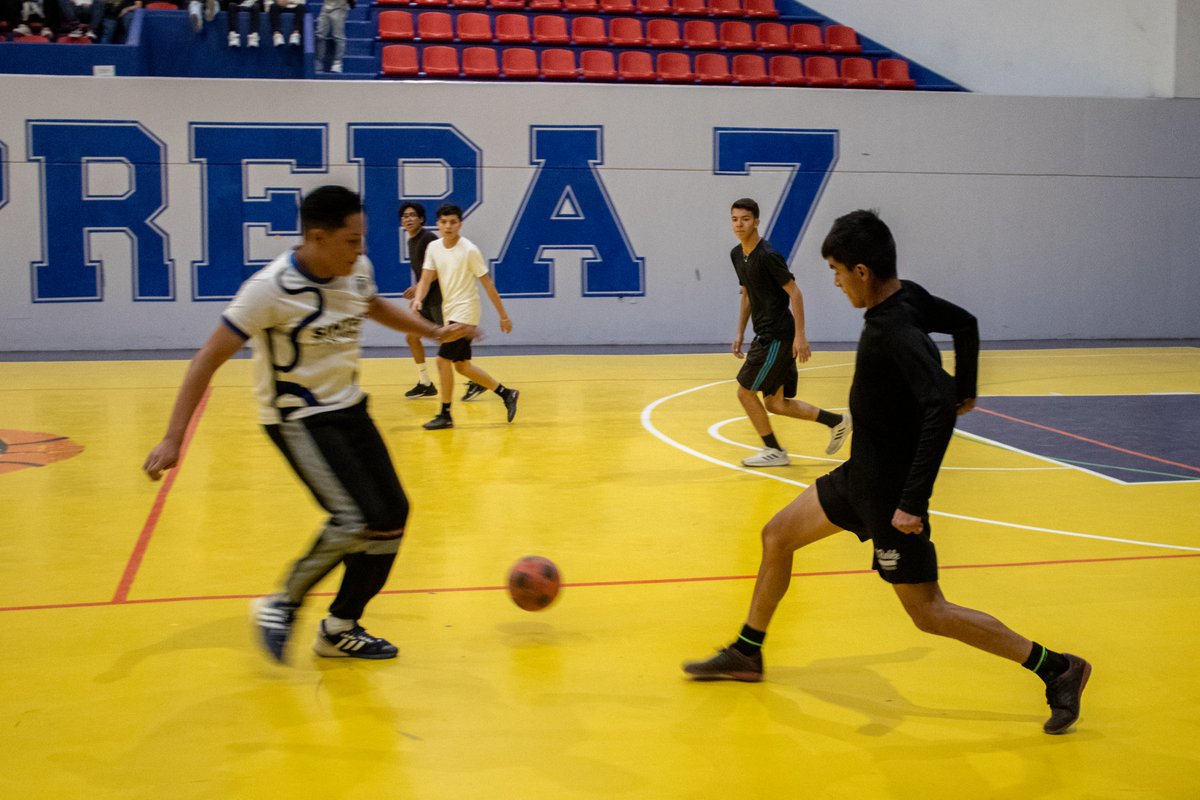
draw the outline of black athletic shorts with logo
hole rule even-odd
[[[738,383],[750,391],[761,392],[765,395],[772,395],[783,385],[785,398],[794,398],[796,395],[798,376],[796,361],[792,354],[792,342],[755,337],[737,377]]]
[[[904,534],[890,525],[895,509],[888,510],[883,508],[873,513],[866,510],[862,502],[856,503],[849,489],[848,461],[831,472],[816,479],[818,499],[824,512],[831,523],[856,535],[862,541],[871,540],[874,550],[872,566],[883,580],[895,584],[912,584],[932,582],[938,579],[936,550],[931,540],[931,530],[928,514],[923,517],[924,528],[921,534]]]

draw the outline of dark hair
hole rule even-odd
[[[344,187],[335,185],[327,185],[315,189],[302,199],[300,210],[301,229],[306,232],[312,228],[334,230],[345,227],[347,217],[363,211],[362,201],[357,194]]]
[[[735,209],[745,210],[750,212],[756,220],[760,218],[760,212],[759,207],[756,201],[750,198],[742,198],[732,202],[731,211]]]
[[[823,258],[832,259],[849,268],[861,263],[870,269],[877,280],[888,280],[896,277],[896,247],[891,231],[874,210],[855,210],[836,219],[822,244],[821,253]]]
[[[424,223],[426,219],[426,211],[424,206],[419,203],[410,201],[402,204],[399,209],[398,215],[403,218],[405,211],[411,209],[420,219]]]
[[[463,211],[458,205],[447,203],[440,206],[437,211],[437,217],[440,218],[446,216],[457,216],[461,222],[463,215]]]

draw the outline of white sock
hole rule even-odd
[[[351,630],[356,624],[357,620],[345,620],[331,616],[327,616],[324,621],[324,629],[327,633],[336,634]]]
[[[419,383],[423,385],[431,384],[431,380],[429,376],[426,363],[424,362],[417,365],[419,377]]]

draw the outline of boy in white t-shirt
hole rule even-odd
[[[360,196],[340,186],[323,186],[306,195],[299,208],[304,242],[247,279],[223,314],[220,324],[191,362],[177,396],[165,436],[144,460],[143,469],[153,481],[177,464],[187,428],[217,369],[249,342],[253,346],[256,392],[265,432],[329,516],[314,545],[291,567],[280,593],[256,600],[255,615],[263,646],[281,662],[299,609],[310,589],[340,564],[345,568],[340,587],[319,630],[314,649],[320,657],[396,658],[397,647],[366,632],[358,622],[368,602],[383,588],[403,537],[409,506],[384,442],[367,411],[367,397],[358,384],[362,323],[368,318],[394,329],[446,342],[473,332],[466,326],[439,326],[377,296],[370,260],[363,255],[364,221]]]
[[[435,276],[441,289],[443,318],[447,324],[455,323],[477,327],[481,316],[481,306],[477,284],[482,284],[489,298],[499,315],[501,332],[508,334],[512,329],[512,324],[492,280],[481,252],[473,243],[461,236],[462,209],[454,204],[445,204],[437,210],[437,223],[441,239],[427,245],[422,275],[412,302],[413,310],[420,312]],[[430,430],[452,428],[453,372],[458,372],[485,389],[495,392],[504,402],[509,423],[515,418],[519,391],[504,386],[485,371],[473,365],[470,336],[440,345],[438,356],[442,408],[438,415],[423,426]]]

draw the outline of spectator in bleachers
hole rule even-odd
[[[348,13],[355,5],[355,0],[324,0],[317,22],[315,59],[317,72],[324,71],[326,46],[326,40],[331,37],[333,41],[333,51],[330,71],[334,73],[342,73],[345,47],[345,24]]]
[[[189,0],[188,5],[188,15],[194,31],[198,33],[203,29],[204,22],[211,21],[215,18],[217,11],[217,4],[216,0]]]
[[[228,19],[228,46],[232,48],[241,47],[241,39],[238,26],[238,19],[242,10],[248,10],[250,19],[249,32],[245,41],[246,46],[250,48],[258,48],[260,43],[259,23],[262,6],[261,0],[227,0],[226,8]]]
[[[102,44],[120,44],[125,42],[133,19],[132,12],[143,6],[142,0],[104,0],[105,10],[102,26],[102,31],[97,32]]]
[[[295,46],[300,46],[302,42],[303,23],[305,12],[305,0],[265,0],[269,5],[269,15],[273,36],[273,45],[279,47],[286,43]],[[291,13],[293,21],[290,33],[286,40],[281,30],[281,18],[285,12]]]

